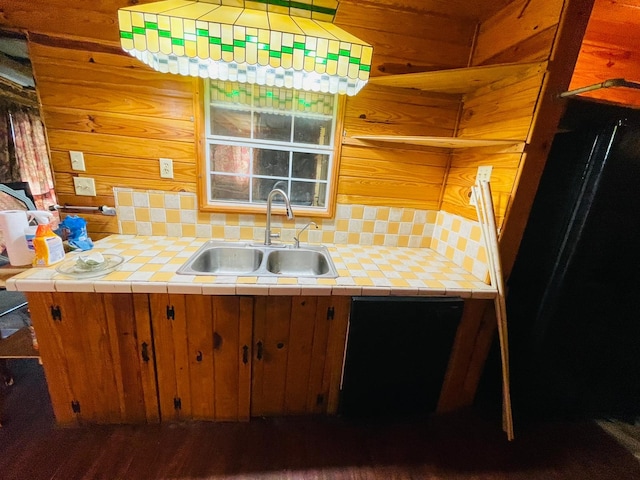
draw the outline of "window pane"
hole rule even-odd
[[[261,149],[255,149],[254,172],[257,175],[269,176],[288,177],[289,175],[289,162],[290,152],[286,151]]]
[[[249,175],[251,166],[251,147],[215,144],[210,145],[210,146],[210,171],[215,172],[223,172]]]
[[[254,95],[254,106],[261,108],[268,108],[274,111],[283,111],[290,112],[293,106],[294,92],[292,89],[284,88],[280,88],[272,86],[255,86]]]
[[[296,117],[294,124],[294,142],[318,145],[329,145],[331,140],[331,131],[332,119],[319,119],[300,117]]]
[[[226,201],[236,201],[249,202],[249,178],[229,175],[221,175],[211,174],[211,200]]]
[[[327,194],[330,190],[332,155],[334,136],[336,95],[306,92],[280,88],[211,80],[206,80],[207,90],[205,111],[208,117],[204,123],[207,146],[207,174],[211,191],[209,200],[211,204],[227,202],[264,205],[269,192],[274,188],[283,189],[295,205],[327,208]],[[283,200],[276,196],[274,202],[281,205]]]
[[[259,112],[256,112],[255,116],[256,120],[255,131],[255,138],[260,139],[289,142],[291,139],[291,131],[292,117],[287,115],[271,114]]]
[[[234,82],[211,81],[210,84],[210,90],[209,90],[211,102],[221,104],[229,104],[239,106],[246,106],[250,107],[253,103],[254,90],[255,90],[253,85]]]
[[[278,188],[288,193],[288,188],[287,181],[269,178],[253,178],[253,203],[266,203],[268,195],[273,188]],[[282,196],[278,195],[273,198],[273,204],[283,204]]]
[[[250,138],[251,132],[251,112],[247,111],[240,111],[211,106],[211,134],[215,135]]]
[[[329,156],[327,155],[306,153],[294,152],[293,156],[292,177],[297,178],[317,179],[326,180],[328,172]]]
[[[326,184],[317,182],[308,182],[292,181],[291,188],[290,200],[293,205],[310,206],[317,206],[324,207],[326,202]]]
[[[294,109],[300,112],[311,113],[317,113],[332,116],[335,97],[334,95],[304,91],[297,91],[297,100],[294,104]]]

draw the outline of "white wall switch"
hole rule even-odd
[[[481,181],[490,181],[492,170],[493,166],[479,166],[478,168],[474,185],[477,185]],[[475,195],[471,192],[470,200],[469,204],[476,206],[476,200]]]
[[[172,159],[166,158],[159,158],[160,166],[160,178],[166,178],[173,179],[173,164]]]
[[[73,178],[75,190],[76,195],[89,196],[96,196],[96,191],[95,182],[93,178],[83,177],[75,177]]]
[[[79,151],[69,151],[70,158],[71,162],[71,169],[78,171],[86,171],[84,160],[83,152]]]

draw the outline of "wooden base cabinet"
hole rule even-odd
[[[246,421],[252,416],[287,415],[336,413],[351,297],[279,296],[222,296],[159,294],[34,293],[27,295],[55,414],[59,424],[82,423],[136,423],[191,420]]]
[[[158,379],[158,391],[162,421],[170,421],[196,419],[203,420],[248,420],[250,412],[251,358],[253,297],[150,294],[151,314]]]
[[[147,294],[116,294],[28,292],[27,297],[33,325],[38,339],[40,353],[56,418],[59,424],[88,423],[151,423],[159,421],[154,364]]]
[[[255,297],[253,343],[253,354],[251,401],[251,416],[261,416],[336,413],[337,409],[350,301],[351,297],[321,297],[307,296],[285,297]]]
[[[250,416],[336,413],[350,301],[350,297],[265,296],[255,297],[152,294],[150,300],[161,414],[162,420],[184,420],[191,419],[225,421],[248,420]]]

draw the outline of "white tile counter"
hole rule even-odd
[[[163,293],[221,295],[338,295],[457,296],[465,298],[494,298],[497,290],[433,250],[426,248],[344,245],[327,245],[340,277],[333,279],[328,278],[184,275],[175,272],[208,239],[151,236],[113,235],[95,243],[94,251],[122,256],[125,260],[117,270],[103,276],[84,279],[75,279],[57,272],[54,266],[46,268],[31,268],[7,280],[6,288],[10,290],[29,291],[138,293]],[[79,254],[67,253],[66,262]]]

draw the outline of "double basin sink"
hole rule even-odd
[[[198,275],[268,276],[309,277],[336,278],[338,274],[327,248],[323,246],[307,246],[296,248],[290,245],[265,245],[237,242],[224,242],[208,241],[185,262],[178,270],[177,274]]]

